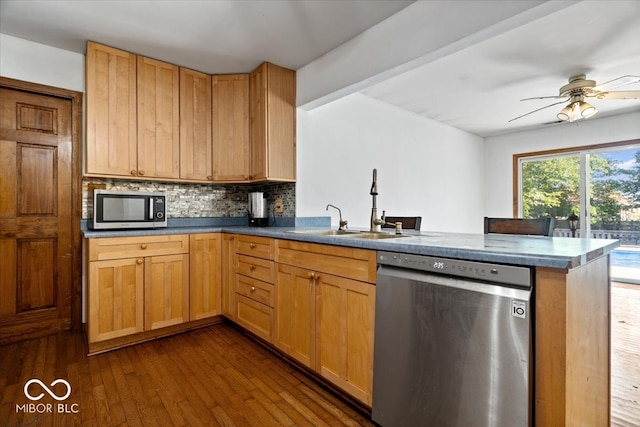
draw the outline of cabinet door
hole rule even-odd
[[[182,323],[189,320],[189,255],[184,254],[145,257],[145,330],[151,330]]]
[[[213,155],[213,180],[223,182],[244,182],[250,180],[250,150],[249,127],[249,74],[239,74],[237,75],[221,75],[212,77],[212,133]]]
[[[222,278],[222,262],[221,255],[222,239],[219,233],[206,234],[190,234],[190,275],[189,279],[190,305],[190,320],[196,320],[221,314]]]
[[[123,259],[89,262],[89,280],[88,297],[89,313],[88,317],[89,341],[91,343],[124,336],[143,331],[144,327],[143,309],[144,305],[143,297],[144,287],[144,258]]]
[[[373,357],[375,306],[375,286],[370,284],[327,274],[316,274],[317,310],[317,369],[320,374],[367,405],[372,405]]]
[[[236,261],[236,236],[231,234],[223,234],[222,249],[222,314],[230,319],[235,320],[236,314],[236,297],[235,286],[236,270],[237,266]]]
[[[251,158],[252,180],[259,180],[265,179],[283,181],[295,181],[296,173],[296,110],[295,106],[296,92],[296,80],[295,71],[280,67],[270,63],[264,63],[251,73],[250,88],[251,134]]]
[[[86,168],[88,174],[115,176],[133,176],[137,175],[136,110],[136,58],[134,54],[94,43],[88,41],[86,61],[86,111],[87,122],[86,141]]]
[[[315,363],[315,290],[313,273],[309,270],[287,265],[279,264],[275,291],[276,295],[275,311],[276,317],[274,344],[287,354],[307,366],[313,368]]]
[[[180,151],[179,110],[179,67],[174,65],[139,56],[137,60],[137,91],[138,113],[137,128],[138,133],[137,144],[138,162],[137,175],[143,177],[179,178],[180,167],[179,158]]]
[[[208,181],[213,180],[212,173],[211,96],[211,76],[184,68],[180,68],[180,178],[189,180]]]
[[[259,180],[266,179],[268,174],[267,139],[267,66],[268,64],[264,63],[250,74],[250,123],[251,145],[251,161],[250,163],[252,180]]]

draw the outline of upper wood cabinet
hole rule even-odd
[[[264,63],[251,73],[250,98],[251,124],[251,177],[253,181],[269,180],[276,181],[295,181],[296,177],[296,77],[294,71],[269,63]]]
[[[180,138],[179,127],[180,123],[179,84],[179,67],[174,65],[139,56],[137,60],[137,113],[138,117],[137,124],[137,176],[143,177],[180,178]]]
[[[190,69],[180,68],[180,179],[203,181],[213,181],[212,170],[211,93],[211,76]]]
[[[94,43],[88,41],[86,61],[86,98],[87,120],[86,143],[86,173],[107,176],[137,176],[136,103],[136,55],[131,53]]]
[[[88,41],[86,62],[87,130],[86,168],[88,175],[179,179],[179,174],[179,124],[179,67]]]
[[[213,76],[88,41],[87,45],[86,68],[87,130],[86,139],[86,175],[91,176],[210,183],[239,183],[273,181],[293,182],[296,178],[296,71],[265,62],[250,74],[219,75]]]
[[[212,123],[213,159],[213,180],[219,182],[245,182],[250,180],[250,146],[249,123],[249,74],[238,74],[236,75],[217,75],[212,77]]]

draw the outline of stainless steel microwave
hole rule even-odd
[[[125,229],[148,228],[158,228],[167,227],[166,204],[166,194],[158,193],[117,191],[95,189],[93,197],[93,212],[92,229]]]

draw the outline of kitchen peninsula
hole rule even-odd
[[[317,284],[322,275],[349,279],[347,286],[361,285],[362,305],[375,301],[375,285],[376,251],[384,251],[531,267],[534,273],[535,322],[534,327],[534,425],[609,425],[610,314],[609,309],[609,252],[619,244],[612,240],[581,239],[424,232],[408,232],[401,237],[389,236],[385,239],[324,235],[322,230],[281,227],[252,228],[241,226],[217,225],[213,224],[140,231],[83,231],[88,248],[97,242],[125,237],[142,241],[147,237],[208,235],[219,238],[215,260],[222,265],[221,287],[223,308],[237,273],[228,270],[246,268],[246,274],[236,271],[241,279],[231,297],[238,297],[235,304],[252,324],[231,319],[299,363],[308,367],[367,406],[371,406],[371,375],[349,382],[351,377],[341,379],[334,376],[332,368],[323,366],[322,360],[315,360],[314,348],[323,344],[313,342],[306,360],[302,350],[277,344],[282,336],[272,316],[278,317],[278,283],[290,275],[297,277],[308,272],[294,270],[290,264],[298,263],[313,266],[304,280]],[[88,274],[89,320],[91,324],[92,288],[95,284]],[[191,251],[180,249],[181,253],[196,256],[191,245]],[[98,352],[109,348],[97,347]]]

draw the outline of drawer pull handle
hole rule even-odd
[[[136,260],[136,264],[141,265],[143,263],[143,259],[140,258]]]
[[[256,244],[254,243],[250,243],[249,247],[252,249],[254,249],[256,246]]]
[[[251,265],[249,269],[251,270],[249,271],[254,271],[256,270],[256,266],[255,265]]]
[[[147,244],[141,244],[141,249],[147,249]]]
[[[256,289],[253,285],[250,290],[252,291],[250,292],[254,292]]]

